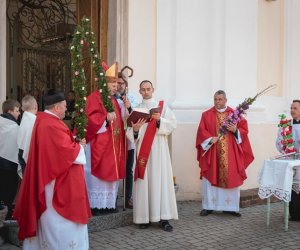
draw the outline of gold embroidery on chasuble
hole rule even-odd
[[[224,135],[218,140],[217,145],[217,156],[218,162],[217,160],[218,168],[218,186],[221,187],[226,188],[228,184],[228,135]],[[219,131],[220,126],[223,124],[227,117],[227,113],[226,112],[222,112],[222,113],[217,112],[217,131]]]
[[[114,158],[115,164],[115,170],[118,177],[119,177],[119,171],[121,160],[122,154],[121,150],[122,152],[122,133],[121,128],[122,130],[122,125],[119,119],[117,118],[111,122],[111,128],[113,143]],[[113,102],[116,114],[117,115],[121,116],[120,112],[117,110],[116,110],[118,107],[116,102]],[[117,113],[118,111],[118,115]]]

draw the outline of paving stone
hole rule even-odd
[[[283,215],[283,204],[279,202],[272,203],[270,225],[268,229],[266,226],[266,206],[262,205],[254,206],[241,209],[242,217],[238,218],[225,215],[221,213],[214,213],[206,217],[200,217],[199,214],[201,207],[201,202],[178,202],[179,220],[171,222],[174,227],[174,231],[170,233],[162,231],[158,224],[153,223],[148,229],[141,230],[135,225],[133,225],[100,231],[89,232],[90,240],[90,249],[95,249],[99,250],[104,249],[121,249],[125,250],[134,249],[178,249],[235,250],[244,250],[258,249],[262,250],[287,249],[299,249],[300,235],[300,223],[294,222],[290,222],[288,231],[284,232]],[[5,247],[0,249],[15,250],[20,248],[6,244]]]

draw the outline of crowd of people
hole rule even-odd
[[[16,219],[19,225],[19,237],[23,242],[23,249],[69,249],[89,249],[87,224],[90,217],[110,213],[118,212],[119,184],[121,180],[125,181],[125,207],[133,210],[133,221],[141,229],[146,229],[153,223],[158,223],[163,230],[169,232],[174,229],[169,220],[177,220],[178,216],[170,155],[168,145],[168,137],[176,128],[176,119],[173,112],[163,100],[159,101],[154,98],[154,87],[151,81],[145,80],[140,83],[139,90],[142,100],[140,104],[127,90],[127,81],[125,75],[117,69],[118,64],[114,64],[105,74],[111,103],[115,111],[107,112],[100,89],[95,90],[87,97],[86,106],[87,125],[85,138],[76,138],[72,130],[74,124],[67,126],[62,120],[73,120],[72,112],[76,111],[75,102],[75,93],[70,91],[66,100],[64,93],[53,89],[49,90],[43,97],[44,112],[38,112],[37,102],[33,96],[27,95],[21,100],[22,106],[18,101],[9,99],[3,102],[0,120],[0,208],[7,207],[6,219]],[[202,209],[199,216],[207,216],[218,210],[237,217],[241,216],[239,207],[240,195],[239,188],[247,177],[246,169],[254,159],[248,135],[247,119],[243,118],[237,123],[228,123],[226,134],[220,137],[218,131],[226,119],[234,110],[227,105],[226,93],[220,89],[214,95],[214,106],[202,114],[196,138],[196,146],[202,182]],[[142,117],[128,124],[127,119],[134,110],[140,108],[148,110],[155,108],[149,120]],[[294,100],[291,106],[291,115],[293,119],[293,129],[297,130],[300,123],[300,100]],[[299,210],[300,196],[293,192],[290,209],[292,220],[300,220]],[[24,112],[19,126],[20,106]],[[278,133],[278,141],[282,140]],[[300,137],[294,140],[299,142]]]

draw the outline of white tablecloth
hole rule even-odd
[[[272,195],[276,196],[279,199],[288,202],[291,200],[291,193],[292,187],[297,192],[299,192],[300,188],[299,182],[300,178],[300,167],[300,160],[265,160],[259,175],[259,189],[258,194],[261,199],[269,198]],[[294,170],[297,169],[297,171]]]

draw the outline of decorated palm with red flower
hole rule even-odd
[[[278,126],[280,129],[280,134],[282,138],[280,141],[281,151],[281,153],[287,154],[296,152],[297,151],[294,145],[293,135],[292,130],[292,123],[291,119],[287,119],[285,115],[284,114],[280,114],[282,115],[279,115],[280,121],[278,125]]]

